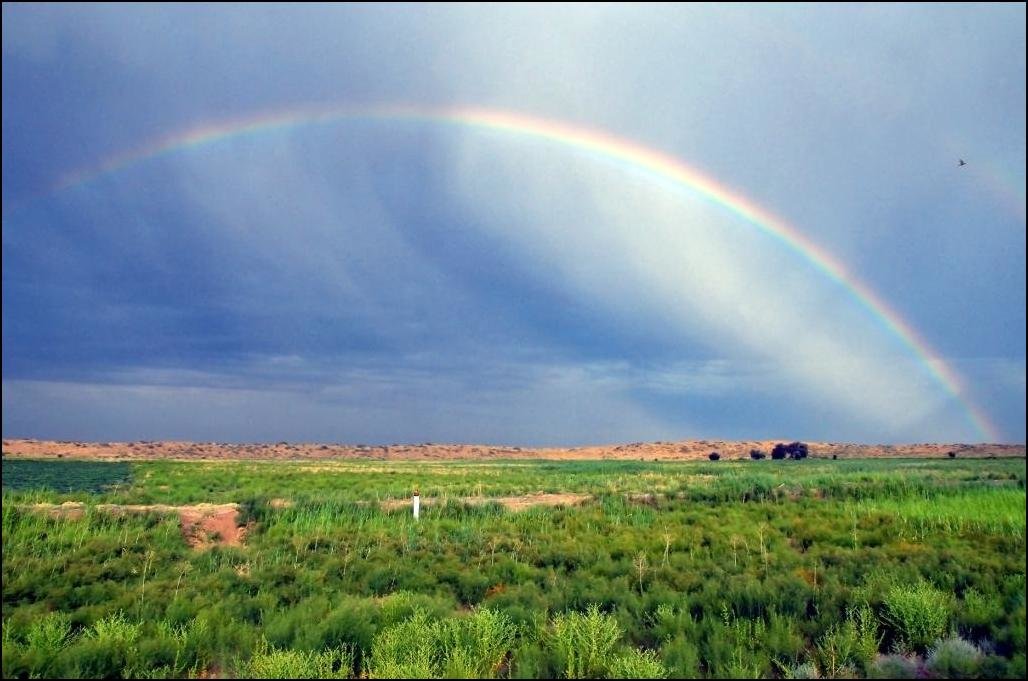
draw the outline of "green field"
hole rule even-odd
[[[663,462],[143,462],[85,471],[77,461],[5,461],[3,465],[3,676],[510,677],[656,677],[764,678],[909,676],[1025,678],[1025,459]],[[185,544],[175,515],[114,515],[94,509],[97,504],[195,504],[242,503],[240,523],[250,525],[245,546],[194,550]],[[466,504],[461,498],[533,495],[541,492],[590,494],[581,505],[509,510],[496,503]],[[35,503],[87,502],[83,518],[54,518],[30,508]],[[408,498],[416,487],[424,500],[419,522],[406,510],[383,510],[380,501]]]
[[[131,483],[132,468],[130,464],[122,462],[104,462],[71,460],[57,464],[29,460],[3,459],[3,491],[26,489],[46,489],[64,492],[79,492],[83,491],[98,493],[104,490]]]

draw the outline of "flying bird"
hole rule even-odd
[[[966,163],[963,159],[959,159],[958,167],[966,165]]]

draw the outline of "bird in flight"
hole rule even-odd
[[[958,167],[966,165],[966,163],[963,159],[959,159]]]

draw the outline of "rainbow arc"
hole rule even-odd
[[[501,110],[469,107],[372,106],[368,107],[303,107],[220,122],[176,132],[62,177],[44,196],[75,187],[148,159],[213,144],[228,139],[310,126],[361,120],[416,121],[495,131],[538,140],[605,159],[648,177],[653,181],[689,190],[717,204],[796,253],[818,271],[847,290],[853,300],[918,358],[925,372],[964,407],[970,422],[982,440],[999,441],[998,432],[985,413],[972,402],[960,377],[891,306],[836,259],[794,227],[746,197],[666,153],[599,130]]]

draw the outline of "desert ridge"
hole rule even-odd
[[[712,440],[658,441],[572,447],[527,447],[500,445],[423,443],[378,445],[323,443],[232,443],[165,441],[99,442],[26,439],[3,439],[3,457],[41,459],[55,458],[103,460],[321,460],[370,459],[393,460],[479,460],[502,459],[605,460],[692,461],[708,459],[713,452],[723,460],[749,459],[752,451],[759,451],[769,456],[776,443],[789,443],[791,439],[730,441]],[[887,445],[821,442],[806,442],[811,458],[861,459],[866,458],[925,458],[958,457],[964,458],[1025,457],[1025,445],[933,443]]]

